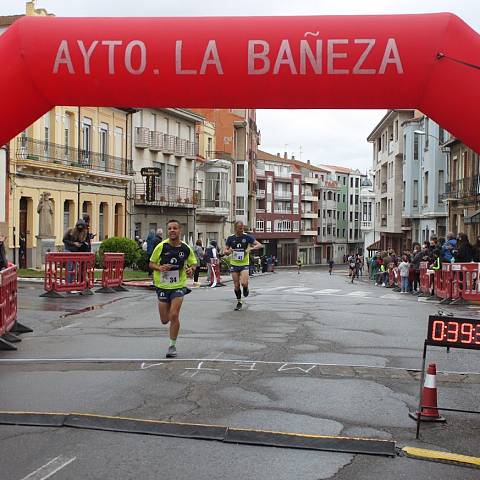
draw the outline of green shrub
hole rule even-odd
[[[149,260],[149,256],[146,252],[142,250],[140,258],[137,260],[136,265],[136,269],[137,269],[141,271],[147,271],[148,269]]]
[[[98,263],[103,263],[102,261],[104,253],[125,253],[125,267],[135,268],[142,256],[142,251],[134,240],[123,237],[112,237],[103,241],[100,246],[99,251],[100,258]]]

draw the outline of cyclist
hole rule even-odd
[[[197,263],[197,259],[193,250],[189,245],[181,241],[181,226],[177,220],[170,220],[167,225],[168,238],[157,245],[151,256],[149,266],[153,271],[153,278],[158,300],[158,306],[161,323],[165,325],[170,323],[170,344],[165,358],[173,358],[177,357],[176,342],[180,326],[180,311],[183,301],[183,297],[192,291],[186,287],[187,276],[192,276]]]
[[[242,309],[242,286],[244,298],[248,297],[249,293],[249,288],[248,284],[249,278],[249,273],[250,251],[257,250],[263,248],[262,244],[257,241],[254,237],[248,234],[244,233],[244,224],[241,220],[234,223],[235,234],[228,237],[226,241],[226,247],[224,250],[224,255],[231,255],[230,264],[230,271],[234,286],[234,290],[237,301],[235,309],[237,311]]]

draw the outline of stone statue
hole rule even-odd
[[[39,238],[50,238],[54,237],[53,226],[54,208],[53,203],[50,199],[50,192],[44,192],[41,196],[37,209],[37,213],[39,214]]]

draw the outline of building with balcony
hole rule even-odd
[[[194,181],[198,148],[196,132],[196,124],[203,122],[203,118],[189,110],[169,108],[167,109],[143,109],[136,111],[133,115],[132,127],[133,131],[133,164],[135,172],[131,208],[130,235],[145,239],[149,231],[165,227],[168,220],[174,218],[180,222],[186,241],[194,241],[194,210],[200,198]],[[148,181],[141,173],[142,168],[153,168],[157,169],[159,176]]]
[[[290,163],[289,159],[274,155],[258,150],[256,165],[256,227],[254,231],[255,238],[265,245],[265,253],[276,257],[281,265],[291,265],[295,263],[297,258],[302,218],[301,213],[301,185],[302,175],[295,166]]]
[[[199,144],[199,154],[197,160],[196,177],[196,188],[199,200],[196,206],[196,224],[195,228],[196,238],[201,240],[204,246],[208,245],[210,241],[214,240],[218,242],[219,246],[223,246],[225,238],[229,236],[234,217],[232,201],[232,174],[234,162],[229,153],[216,150],[215,125],[211,122],[205,121],[196,125]]]
[[[373,166],[375,198],[375,230],[379,232],[380,237],[379,249],[386,250],[391,248],[398,253],[404,248],[404,233],[402,229],[403,181],[403,163],[404,141],[402,124],[416,116],[416,110],[389,110],[366,139],[373,145]]]
[[[447,139],[448,133],[426,116],[420,114],[402,123],[404,148],[403,155],[403,180],[402,229],[404,234],[406,247],[411,248],[413,242],[421,243],[433,236],[445,239],[447,232],[447,220],[448,214],[446,202],[444,196],[448,170],[447,165],[447,153],[446,148],[441,146]]]
[[[256,195],[257,188],[255,164],[258,146],[260,142],[260,134],[256,122],[256,109],[211,109],[201,108],[192,110],[209,121],[215,124],[215,136],[216,150],[221,152],[233,159],[232,194],[233,211],[235,219],[243,221],[249,231],[255,227]]]
[[[373,183],[366,175],[361,179],[360,200],[360,210],[361,214],[360,221],[360,233],[362,238],[363,248],[363,254],[364,258],[371,257],[379,248],[379,232],[375,230],[375,192],[373,187]]]
[[[455,137],[450,137],[442,144],[442,148],[447,149],[447,154],[448,170],[450,174],[448,181],[445,186],[445,191],[442,196],[448,205],[448,230],[456,234],[461,233],[466,233],[472,243],[476,243],[478,235],[480,237],[480,158],[479,153],[472,150]]]
[[[338,225],[340,221],[345,220],[346,215],[338,215],[338,209],[339,203],[342,198],[339,192],[339,182],[335,173],[334,169],[327,166],[321,166],[324,170],[319,176],[319,181],[318,185],[319,193],[319,217],[317,233],[317,241],[320,246],[320,250],[321,254],[319,263],[326,263],[332,259],[337,263],[341,261],[346,250],[346,244],[337,238]]]
[[[127,210],[126,200],[132,176],[132,162],[129,156],[128,125],[131,120],[131,112],[122,109],[89,107],[56,107],[44,115],[9,143],[10,198],[9,203],[9,245],[22,267],[41,266],[37,250],[37,238],[39,230],[37,206],[43,193],[48,192],[54,208],[53,236],[56,249],[62,249],[64,232],[75,225],[77,219],[87,213],[90,217],[90,229],[96,236],[92,245],[95,249],[103,239],[113,236],[125,236],[127,232]]]

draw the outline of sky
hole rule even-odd
[[[480,33],[480,0],[268,0],[136,0],[36,0],[36,8],[44,8],[58,16],[175,16],[268,15],[350,15],[453,12]],[[381,110],[257,110],[257,119],[262,141],[260,148],[271,153],[285,152],[305,161],[309,160],[314,164],[328,164],[356,168],[365,173],[372,165],[372,146],[365,139],[386,112]],[[25,0],[0,0],[0,15],[24,13]]]

